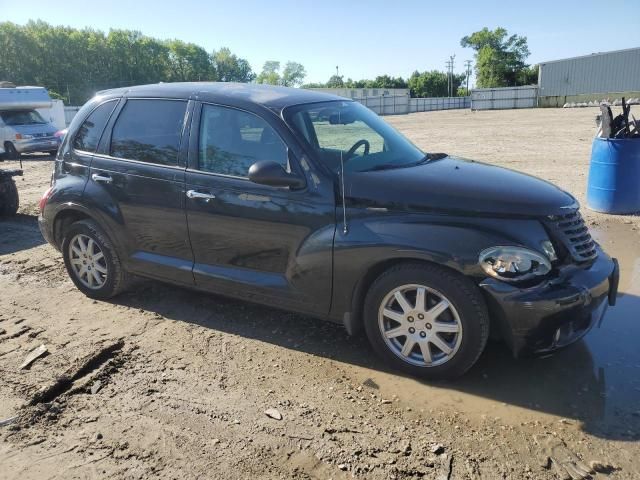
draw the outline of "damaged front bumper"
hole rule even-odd
[[[493,322],[491,327],[500,329],[503,338],[511,348],[515,356],[530,354],[544,354],[558,349],[578,341],[597,323],[601,321],[608,306],[615,304],[618,289],[619,269],[617,261],[610,258],[598,247],[598,255],[595,261],[588,266],[568,265],[560,268],[557,277],[532,287],[522,288],[493,279],[485,279],[480,285],[485,294]]]

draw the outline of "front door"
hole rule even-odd
[[[98,210],[108,210],[104,216],[109,218],[127,267],[133,273],[189,284],[193,284],[192,268],[193,258],[189,241],[184,206],[184,160],[180,161],[181,142],[184,130],[188,102],[181,100],[153,99],[128,99],[117,115],[92,161],[86,197],[96,201]]]
[[[306,188],[295,190],[258,185],[247,179],[249,167],[259,160],[279,161],[285,168],[304,174],[296,159],[298,153],[288,132],[272,118],[270,124],[258,114],[219,105],[202,104],[196,107],[192,124],[189,165],[186,174],[186,205],[189,234],[194,255],[194,277],[197,285],[236,297],[321,315],[327,314],[330,306],[332,265],[332,246],[335,227],[333,189]]]

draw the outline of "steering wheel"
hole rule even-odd
[[[362,139],[358,141],[347,151],[345,158],[347,161],[353,157],[358,148],[359,148],[364,145],[365,149],[364,150],[364,155],[368,155],[370,150],[370,143],[366,139]]]

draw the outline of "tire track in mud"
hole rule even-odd
[[[122,350],[125,344],[124,340],[120,339],[114,342],[110,342],[103,346],[98,350],[89,354],[77,361],[62,374],[55,379],[54,381],[38,390],[29,402],[31,406],[43,403],[49,403],[71,390],[77,390],[80,384],[87,384],[87,380],[92,379],[97,371],[110,360],[115,359]]]

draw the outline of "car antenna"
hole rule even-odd
[[[342,198],[343,220],[343,234],[348,234],[348,229],[346,211],[346,194],[345,190],[344,169],[343,151],[344,150],[340,149],[340,157],[341,175],[340,173],[341,181],[341,194]],[[340,124],[341,122],[341,114],[339,109],[338,111],[338,118]]]

